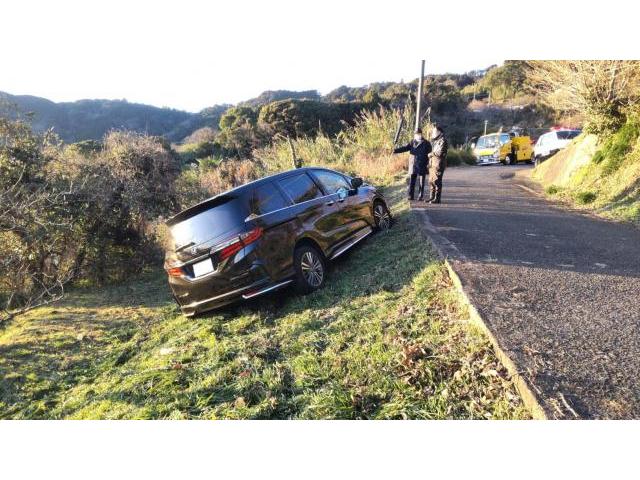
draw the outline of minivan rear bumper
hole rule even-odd
[[[189,304],[181,306],[182,313],[188,317],[211,310],[217,309],[236,302],[250,299],[286,286],[292,283],[293,279],[286,280],[274,283],[265,279],[241,288]]]
[[[268,285],[269,281],[266,279],[262,279],[253,283],[224,293],[183,305],[181,307],[183,314],[187,316],[192,316],[199,313],[222,307],[242,299],[242,295]]]

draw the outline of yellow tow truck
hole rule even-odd
[[[533,155],[533,150],[531,138],[518,129],[504,133],[500,132],[484,135],[478,138],[476,144],[472,146],[477,165],[500,164],[514,165],[520,162],[524,162],[531,163]]]

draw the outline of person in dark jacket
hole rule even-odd
[[[446,168],[446,160],[448,149],[448,144],[444,135],[442,128],[434,126],[431,132],[431,137],[432,151],[429,155],[429,180],[430,196],[428,203],[437,204],[441,203],[442,184],[443,175]]]
[[[408,195],[409,200],[414,200],[416,180],[419,180],[419,200],[423,200],[424,196],[425,182],[425,177],[428,172],[428,156],[431,151],[431,143],[423,138],[421,129],[417,128],[415,132],[413,140],[405,146],[399,147],[393,150],[394,154],[406,152],[410,152],[411,156],[409,166],[410,181]]]

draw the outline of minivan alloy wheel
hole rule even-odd
[[[391,220],[390,214],[386,206],[379,202],[375,204],[373,213],[376,226],[381,230],[386,230],[390,228]]]
[[[308,250],[303,255],[301,259],[301,268],[302,274],[308,284],[312,287],[316,288],[320,286],[324,277],[324,268],[322,262],[312,250]]]

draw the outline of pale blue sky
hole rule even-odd
[[[130,101],[195,111],[217,103],[233,103],[255,96],[267,89],[317,89],[323,94],[340,85],[359,86],[375,81],[408,80],[418,76],[420,58],[427,59],[427,73],[460,72],[482,68],[506,58],[529,58],[548,53],[560,53],[557,39],[539,38],[533,51],[526,47],[527,36],[507,42],[501,29],[479,29],[478,12],[457,2],[412,2],[407,0],[356,2],[329,0],[310,2],[268,1],[199,2],[194,0],[168,1],[49,1],[22,0],[6,2],[2,7],[0,90],[16,94],[32,94],[60,101],[88,98],[125,98]],[[513,3],[505,1],[505,8],[494,7],[490,24],[509,17]],[[571,8],[552,1],[558,15]]]

